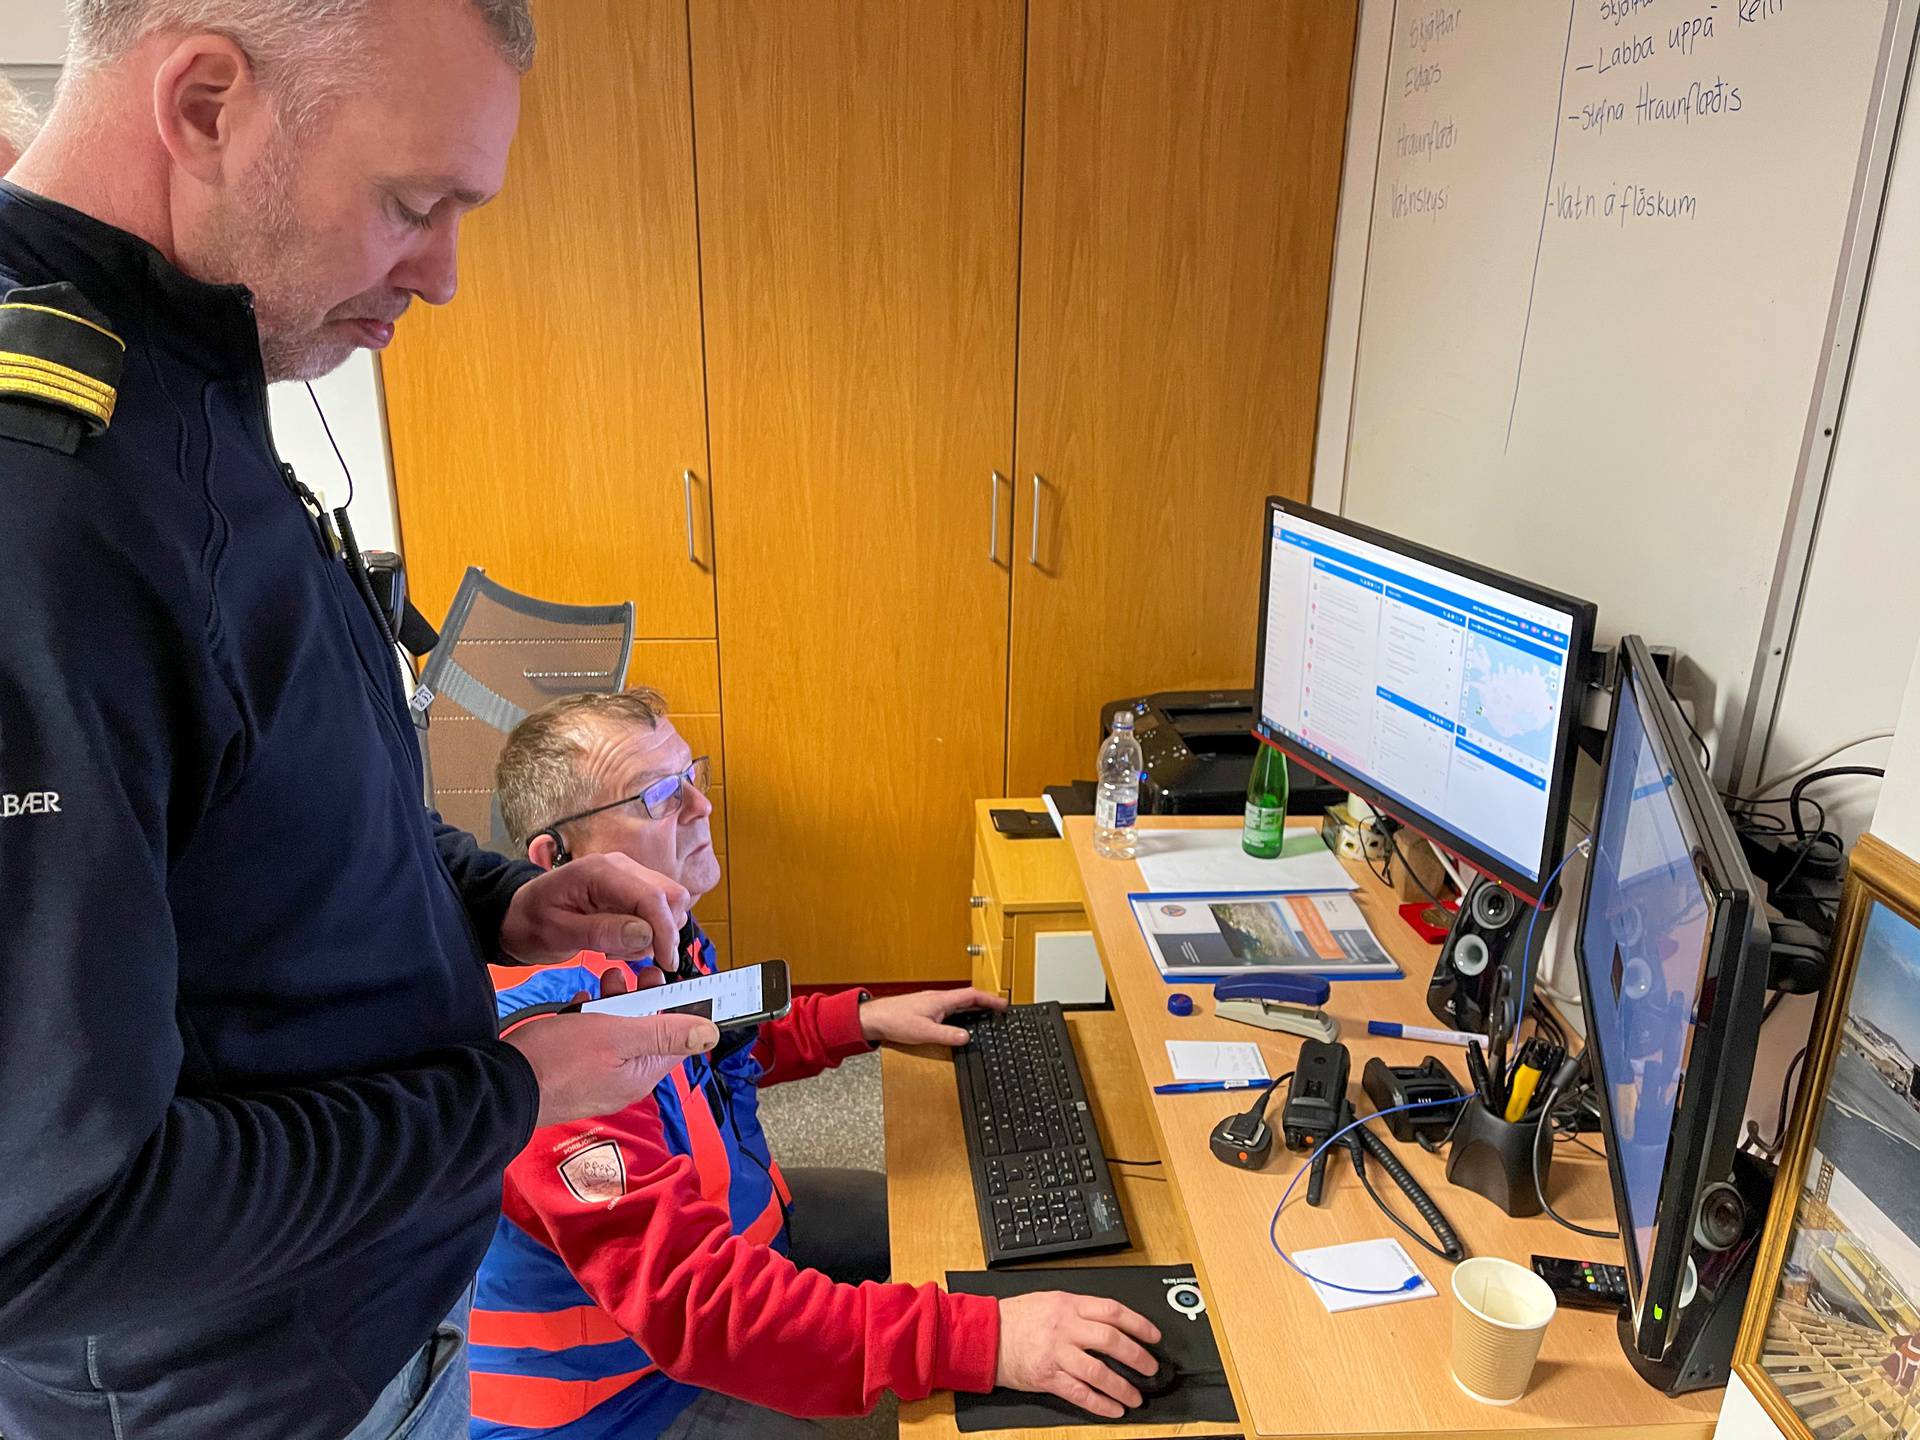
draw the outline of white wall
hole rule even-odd
[[[59,0],[0,0],[0,64],[60,64],[66,47],[67,30],[64,7]]]
[[[1920,100],[1911,88],[1893,159],[1886,203],[1813,555],[1764,770],[1771,777],[1858,735],[1892,729],[1907,685],[1906,658],[1920,641],[1920,569],[1903,554],[1901,540],[1920,529],[1920,408],[1911,402],[1915,377],[1920,375]],[[1854,838],[1872,818],[1879,786],[1868,778],[1824,781],[1816,793],[1843,834]],[[1882,740],[1847,751],[1833,763],[1885,765],[1889,746]]]
[[[376,364],[368,352],[357,352],[345,367],[313,385],[314,394],[352,475],[354,499],[349,511],[361,549],[400,550],[383,403]],[[283,384],[270,387],[272,422],[277,449],[305,485],[320,494],[330,509],[347,499],[347,482],[305,385]]]
[[[43,113],[52,96],[52,87],[66,48],[66,25],[63,5],[57,0],[0,0],[0,73],[13,82]]]
[[[1916,655],[1908,680],[1887,764],[1888,774],[1872,828],[1877,836],[1909,856],[1920,856],[1920,655]]]
[[[370,355],[362,351],[340,370],[313,388],[353,478],[354,500],[349,512],[363,549],[400,549],[378,369]],[[332,508],[346,501],[348,484],[304,385],[273,386],[270,398],[274,435],[282,457]],[[47,81],[63,60],[66,44],[65,12],[58,0],[0,0],[0,68],[24,81]]]

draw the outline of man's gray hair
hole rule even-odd
[[[297,127],[312,119],[341,92],[354,72],[364,73],[368,58],[363,32],[377,7],[397,0],[66,0],[70,33],[69,65],[79,73],[112,61],[158,30],[223,34],[245,51],[266,86],[278,92],[285,117]],[[485,20],[503,57],[523,75],[531,67],[536,46],[529,0],[469,0]]]
[[[38,132],[40,120],[35,111],[4,76],[0,76],[0,149],[9,149],[15,152],[23,152]],[[7,167],[0,165],[0,172]]]
[[[561,697],[525,717],[510,734],[495,765],[495,793],[504,826],[517,845],[522,846],[556,821],[594,804],[591,779],[583,771],[596,732],[618,734],[632,728],[655,729],[668,714],[668,705],[661,693],[640,685],[613,694],[585,693]]]

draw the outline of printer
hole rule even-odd
[[[1116,710],[1129,709],[1135,713],[1135,736],[1142,749],[1144,777],[1140,788],[1139,813],[1157,815],[1238,815],[1243,813],[1253,760],[1260,742],[1254,737],[1254,698],[1252,690],[1166,691],[1112,701],[1102,707],[1099,732],[1104,741]],[[1288,758],[1290,815],[1316,815],[1344,799],[1344,792]]]

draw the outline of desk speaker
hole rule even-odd
[[[1488,1011],[1496,970],[1504,962],[1517,985],[1523,964],[1527,928],[1531,913],[1526,903],[1498,881],[1482,875],[1470,887],[1444,944],[1429,986],[1428,1003],[1432,1013],[1450,1028],[1484,1035],[1488,1033]],[[1545,924],[1534,928],[1544,936]]]

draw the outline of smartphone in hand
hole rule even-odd
[[[578,1007],[584,1012],[632,1017],[668,1013],[694,1014],[711,1021],[720,1029],[761,1023],[784,1016],[791,1007],[790,978],[787,963],[778,959],[746,967],[674,980],[650,988],[587,1002]]]

